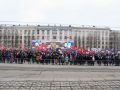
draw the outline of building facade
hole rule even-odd
[[[110,45],[111,47],[109,48],[114,48],[115,50],[119,50],[120,52],[120,30],[112,30],[110,36],[110,42],[111,40]]]
[[[94,27],[96,26],[88,27],[83,26],[79,27],[75,27],[70,25],[68,26],[49,26],[44,26],[36,25],[38,26],[30,25],[0,25],[0,45],[3,46],[10,48],[20,48],[20,45],[22,45],[22,48],[31,48],[32,39],[33,40],[39,40],[44,42],[48,44],[49,46],[52,43],[54,43],[59,46],[64,46],[64,43],[70,41],[74,41],[75,45],[75,46],[79,47],[88,48],[102,48],[100,49],[113,48],[120,49],[120,44],[118,39],[120,39],[118,34],[116,30],[116,32],[111,30],[110,28],[106,27]],[[116,39],[116,41],[113,40],[113,38],[117,33],[117,40],[115,37],[114,39]]]

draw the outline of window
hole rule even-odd
[[[62,38],[62,36],[60,36],[60,41]]]
[[[44,34],[44,30],[42,30],[42,34]]]
[[[37,34],[39,34],[39,30],[37,30]]]
[[[49,29],[47,32],[48,36],[50,33]]]
[[[104,40],[104,37],[102,37],[102,40]]]
[[[67,36],[65,36],[64,39],[67,39]]]
[[[100,44],[100,42],[97,43]]]
[[[36,39],[34,38],[36,37],[32,36],[32,40]]]
[[[97,48],[96,44],[94,47],[95,48]]]
[[[36,34],[35,33],[35,30],[32,30],[32,35]]]
[[[15,36],[15,39],[18,39],[18,36]]]
[[[39,40],[39,36],[37,36],[38,41]]]
[[[20,36],[20,39],[22,39],[22,36]]]
[[[108,46],[105,47],[108,48]]]
[[[57,30],[53,30],[52,33],[53,34],[57,34]]]
[[[102,31],[103,36],[104,35],[104,31]]]
[[[28,30],[28,35],[30,35],[30,30]]]
[[[56,39],[56,36],[53,36],[53,39]]]
[[[70,39],[72,39],[72,36],[70,36]]]
[[[47,36],[47,40],[51,39],[49,38],[51,37]]]
[[[12,36],[12,39],[14,39],[14,36]]]
[[[20,34],[22,37],[22,30],[20,30]]]
[[[27,30],[26,31],[25,29],[24,34],[27,34]]]
[[[4,36],[4,39],[7,39],[7,36]]]
[[[27,39],[27,36],[24,36],[24,39]]]
[[[100,46],[97,47],[100,48]]]
[[[42,36],[42,39],[44,39],[44,36]]]
[[[104,46],[101,47],[104,48]]]
[[[10,36],[8,36],[8,39],[10,39]]]
[[[105,33],[106,37],[108,34],[107,30]]]
[[[2,32],[2,30],[0,30],[0,35]]]
[[[60,30],[60,34],[62,34],[62,30]]]

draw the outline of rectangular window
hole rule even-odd
[[[104,46],[101,47],[104,48]]]
[[[104,35],[104,31],[102,31],[102,35]]]
[[[28,35],[30,35],[30,30],[28,30]]]
[[[4,39],[7,39],[7,36],[4,36]]]
[[[42,34],[44,34],[44,30],[42,30]]]
[[[94,47],[95,48],[97,48],[96,44]]]
[[[24,39],[27,39],[27,36],[24,36]]]
[[[22,30],[20,30],[20,36],[22,36]]]
[[[52,30],[52,34],[57,34],[57,30]]]
[[[104,40],[104,37],[102,37],[102,40]]]
[[[47,33],[48,36],[50,34],[50,30],[48,30]]]
[[[2,32],[2,30],[0,30],[0,35]]]
[[[32,36],[32,40],[36,39],[34,38],[36,37]]]
[[[106,37],[108,34],[107,30],[105,33]]]
[[[100,44],[100,42],[97,43]]]
[[[14,36],[12,36],[12,39],[14,39]]]
[[[42,36],[43,41],[44,40],[44,36]]]
[[[37,36],[38,41],[39,40],[39,36]]]
[[[62,34],[62,30],[60,30],[60,34]]]
[[[62,38],[62,36],[60,36],[60,41]]]
[[[64,39],[67,39],[67,36],[65,36]]]
[[[105,47],[108,48],[108,46]]]
[[[37,30],[37,34],[39,34],[39,30]]]
[[[56,36],[53,36],[53,39],[56,39]]]
[[[22,36],[20,36],[20,39],[22,39]]]
[[[10,36],[8,36],[8,39],[10,39]]]
[[[35,33],[35,30],[32,30],[32,35],[36,34]]]
[[[70,36],[70,39],[72,39],[72,36]]]
[[[97,47],[100,48],[100,46]]]
[[[51,39],[49,38],[51,37],[47,36],[47,40]]]
[[[25,29],[24,34],[27,34],[27,30],[26,31]]]

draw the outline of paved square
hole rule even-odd
[[[48,65],[30,65],[26,64],[22,65],[10,64],[0,64],[0,90],[120,90],[120,67],[110,66],[71,66],[67,65],[69,66]]]

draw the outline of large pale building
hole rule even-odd
[[[31,48],[32,40],[39,40],[44,42],[50,45],[52,43],[54,43],[59,46],[64,46],[64,43],[70,41],[74,41],[75,45],[78,47],[89,48],[87,47],[94,48],[99,48],[103,49],[110,48],[115,48],[117,47],[112,45],[116,44],[116,46],[119,43],[115,42],[112,38],[112,41],[110,37],[115,35],[116,36],[112,30],[108,27],[98,27],[94,26],[90,27],[86,26],[76,27],[70,25],[68,26],[55,26],[57,25],[52,26],[48,25],[49,26],[33,25],[0,25],[0,45],[10,48],[10,47],[14,48],[20,48],[21,43],[22,44],[22,48]],[[120,48],[119,44],[118,46],[117,49],[119,49]]]
[[[110,36],[110,42],[111,40],[110,45],[111,47],[109,48],[114,48],[115,50],[119,50],[120,52],[120,30],[112,30]]]

